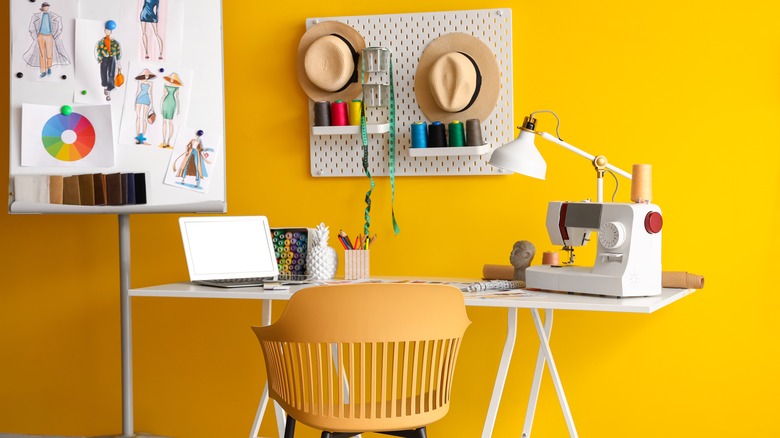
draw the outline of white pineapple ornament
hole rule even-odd
[[[323,222],[313,230],[309,239],[309,249],[307,263],[308,273],[312,279],[325,280],[334,278],[337,269],[338,261],[336,250],[332,247],[328,246],[329,234],[329,230]]]

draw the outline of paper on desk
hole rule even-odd
[[[521,290],[508,290],[506,291],[495,291],[487,293],[483,292],[464,292],[464,297],[475,298],[496,298],[519,297],[527,297],[534,296],[532,292]]]

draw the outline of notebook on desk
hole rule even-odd
[[[221,287],[237,287],[262,286],[265,280],[274,280],[279,273],[269,226],[265,216],[214,216],[212,217],[183,217],[179,219],[182,238],[191,282],[200,284]]]

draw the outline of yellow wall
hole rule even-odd
[[[493,7],[513,7],[516,120],[534,109],[555,109],[562,118],[562,137],[587,150],[604,154],[623,169],[642,161],[654,164],[654,200],[664,210],[664,268],[706,274],[707,288],[653,315],[623,315],[559,311],[551,342],[581,437],[651,437],[770,436],[776,433],[774,403],[778,389],[778,303],[770,262],[777,257],[780,121],[780,8],[772,2],[751,0],[746,3],[657,1],[651,2],[550,0],[495,3]],[[0,432],[94,435],[121,432],[117,219],[112,216],[11,216],[1,213],[0,226]],[[312,178],[309,174],[307,104],[295,76],[295,53],[307,17],[417,12],[486,8],[485,2],[443,0],[347,3],[302,0],[293,4],[226,0],[224,10],[229,214],[267,214],[273,226],[329,224],[332,229],[361,227],[365,178]],[[372,273],[383,275],[479,276],[483,263],[504,263],[515,240],[535,241],[538,252],[550,249],[543,224],[547,200],[593,197],[592,173],[586,161],[548,143],[538,142],[550,167],[546,183],[517,175],[497,177],[404,177],[397,180],[396,211],[403,232],[394,238],[390,223],[389,180],[381,178],[374,196],[374,228],[379,235],[372,257]],[[260,302],[135,298],[134,303],[136,430],[181,437],[246,437],[263,382],[261,355],[249,327],[260,322]],[[462,349],[450,415],[429,429],[432,437],[477,437],[481,431],[505,330],[505,310],[469,309],[472,324]],[[137,287],[184,280],[186,272],[175,215],[132,216],[132,284]],[[494,437],[519,437],[537,346],[529,314],[521,311],[519,337]],[[534,429],[536,437],[566,436],[566,429],[549,379],[545,379]],[[262,433],[271,436],[274,424],[268,415]],[[624,179],[618,198],[626,200],[629,192]],[[260,142],[258,130],[277,132]],[[299,437],[319,436],[301,426]],[[0,168],[7,168],[7,156],[0,153]],[[7,8],[1,8],[0,22],[7,22]],[[552,127],[552,119],[542,116],[543,127]]]

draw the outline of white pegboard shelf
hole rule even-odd
[[[312,135],[318,136],[327,135],[359,135],[361,132],[361,127],[358,125],[348,125],[344,126],[312,126]],[[372,123],[370,124],[366,124],[366,130],[368,134],[381,134],[388,133],[390,129],[390,123],[378,123],[376,124]]]
[[[517,124],[513,114],[512,9],[491,9],[404,14],[308,18],[306,22],[307,29],[317,23],[325,21],[338,21],[351,26],[363,36],[367,47],[387,47],[391,53],[395,107],[395,124],[396,142],[394,162],[396,176],[481,175],[505,175],[500,169],[488,164],[489,151],[514,139],[514,128]],[[481,121],[482,137],[487,144],[487,152],[479,149],[479,153],[420,155],[426,152],[411,152],[411,125],[419,120],[431,123],[422,112],[416,100],[414,89],[415,75],[420,58],[427,45],[440,36],[456,32],[473,35],[492,49],[499,66],[500,90],[496,107],[486,119]],[[310,170],[313,177],[366,177],[362,165],[362,141],[360,135],[323,134],[317,136],[312,129],[310,137]],[[389,135],[373,135],[368,138],[368,160],[370,173],[375,176],[389,176]],[[388,108],[366,108],[367,124],[381,124],[389,120]],[[314,126],[313,101],[309,98],[310,126]]]
[[[407,150],[410,156],[415,157],[451,156],[460,156],[483,155],[489,151],[490,151],[491,145],[487,144],[479,146],[447,147],[410,148]]]

